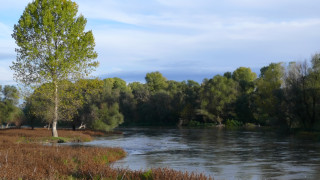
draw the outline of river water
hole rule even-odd
[[[127,153],[127,157],[115,163],[114,166],[128,168],[135,170],[163,167],[168,167],[176,170],[189,171],[194,171],[199,173],[203,173],[216,179],[285,179],[320,179],[320,143],[318,142],[303,140],[288,136],[281,136],[273,132],[253,131],[245,131],[241,130],[229,131],[221,129],[181,129],[159,128],[125,128],[119,130],[124,133],[121,135],[113,135],[109,137],[102,137],[82,145],[91,146],[122,147]]]

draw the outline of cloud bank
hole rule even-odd
[[[201,0],[197,1],[187,0],[125,0],[121,1],[115,0],[78,0],[79,10],[88,20],[87,29],[93,31],[96,41],[96,50],[99,55],[100,66],[93,75],[104,77],[110,77],[117,76],[128,81],[142,81],[146,72],[159,71],[173,80],[192,79],[210,78],[216,74],[234,70],[238,67],[243,66],[258,69],[272,62],[304,60],[320,50],[319,44],[320,36],[320,16],[318,9],[320,2],[316,0],[263,0],[259,1],[247,0],[227,0],[223,1]],[[14,42],[10,35],[13,26],[17,21],[28,1],[13,0],[9,2],[4,2],[1,8],[6,14],[0,12],[0,62],[8,62],[14,60]],[[5,80],[9,81],[13,73],[6,67],[1,66],[0,76]]]

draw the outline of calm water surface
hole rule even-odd
[[[114,166],[128,168],[136,170],[163,167],[169,167],[177,170],[202,172],[216,179],[316,179],[320,179],[320,143],[298,139],[291,137],[278,135],[272,132],[230,131],[215,129],[200,129],[136,128],[119,129],[125,134],[100,138],[88,143],[82,145],[116,147],[121,147],[128,153],[127,157],[115,163]]]

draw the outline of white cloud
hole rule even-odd
[[[13,73],[10,69],[9,66],[11,65],[11,61],[0,61],[0,86],[1,84],[4,85],[10,85],[15,84],[15,83],[13,79]]]
[[[235,6],[239,8],[250,8],[267,9],[271,9],[276,10],[279,8],[284,8],[282,9],[288,8],[288,9],[292,8],[309,6],[314,4],[318,4],[319,3],[315,0],[303,0],[305,1],[297,0],[225,0],[225,3],[230,5],[231,6]]]
[[[190,0],[155,0],[159,3],[166,6],[177,8],[201,8],[205,7],[210,4],[217,4],[217,2],[215,2],[208,0],[196,0],[198,1]]]
[[[0,9],[0,10],[4,10],[13,9],[22,8],[26,6],[27,4],[31,2],[31,0],[11,0],[9,1],[4,0],[0,1],[1,4]]]
[[[0,36],[1,40],[3,38],[8,39],[6,38],[10,37],[10,35],[12,32],[11,28],[7,25],[1,22],[0,23]]]
[[[119,3],[115,1],[106,1],[100,0],[90,1],[84,0],[86,1],[80,1],[78,2],[79,8],[79,12],[88,18],[99,19],[104,19],[111,20],[124,23],[132,24],[136,24],[138,20],[133,16],[127,12],[121,9],[121,6],[119,10]]]
[[[96,41],[96,49],[101,66],[95,74],[110,72],[117,73],[126,71],[157,70],[183,67],[189,71],[206,71],[231,70],[234,66],[245,65],[258,66],[276,60],[289,60],[298,57],[306,58],[319,49],[318,43],[320,39],[320,16],[317,12],[320,2],[315,0],[302,1],[298,0],[263,0],[259,1],[249,0],[229,0],[223,1],[201,0],[120,0],[75,0],[79,5],[79,10],[88,20],[88,27],[93,30]],[[0,16],[0,55],[13,55],[15,46],[11,36],[13,24],[17,22],[18,18],[10,23],[3,21]],[[16,4],[19,9],[25,7],[29,1],[13,0],[5,4],[0,9],[13,8]],[[18,15],[15,11],[9,16],[20,16],[21,10]]]
[[[185,22],[186,26],[196,28],[196,30],[191,30],[186,28],[180,28],[185,32],[180,34],[178,31],[170,32],[163,32],[140,30],[136,30],[101,28],[94,31],[97,41],[97,45],[111,50],[112,52],[121,51],[121,53],[141,55],[144,56],[151,56],[156,54],[160,55],[163,54],[174,53],[181,48],[184,48],[181,50],[195,50],[211,48],[234,48],[230,42],[243,41],[247,42],[276,41],[287,40],[292,38],[301,39],[310,35],[302,32],[310,30],[316,32],[320,27],[320,19],[310,19],[285,22],[270,22],[262,20],[254,21],[249,21],[245,19],[219,19],[215,18],[214,22],[210,23],[201,23],[206,21],[203,19],[194,24]],[[166,23],[165,27],[170,27],[170,25]],[[191,33],[186,33],[188,29]]]

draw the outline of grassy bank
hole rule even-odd
[[[60,130],[59,135],[63,138],[51,138],[51,131],[44,129],[29,130],[27,129],[9,129],[7,130],[0,130],[0,179],[124,179],[201,179],[210,179],[202,174],[198,174],[176,171],[164,168],[160,169],[152,169],[148,171],[134,171],[127,169],[116,169],[111,167],[110,163],[125,157],[126,153],[120,148],[77,147],[65,146],[59,146],[54,143],[52,144],[48,142],[74,141],[76,142],[93,140],[89,134],[95,134],[94,132],[86,131],[78,131]]]

